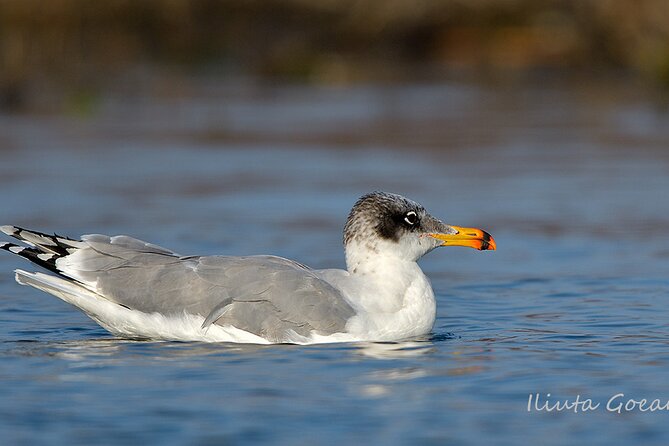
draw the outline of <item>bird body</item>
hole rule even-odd
[[[436,303],[430,283],[416,262],[424,254],[447,243],[483,249],[495,249],[494,240],[484,231],[445,225],[431,216],[418,204],[398,195],[376,192],[361,197],[351,211],[344,232],[347,270],[314,270],[294,261],[274,256],[181,256],[169,250],[126,236],[85,235],[78,240],[26,230],[15,226],[2,226],[3,232],[18,239],[28,246],[0,242],[0,247],[28,259],[56,275],[16,270],[16,280],[56,296],[77,307],[114,335],[127,338],[195,341],[273,343],[307,343],[354,341],[389,341],[419,336],[430,332],[436,316]]]

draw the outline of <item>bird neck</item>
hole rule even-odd
[[[351,276],[361,278],[374,289],[374,295],[384,295],[388,298],[395,298],[401,300],[410,286],[417,280],[427,280],[417,263],[413,260],[405,259],[396,255],[397,250],[382,245],[391,242],[380,241],[375,244],[354,242],[349,243],[346,247],[346,256],[347,270]]]
[[[401,265],[403,263],[401,259],[394,255],[385,253],[392,253],[395,251],[390,247],[383,246],[389,242],[379,241],[366,241],[362,242],[354,240],[345,245],[346,264],[348,272],[352,275],[363,276],[375,275],[383,271],[384,266],[389,266],[393,264]]]
[[[350,283],[351,289],[343,288],[349,299],[360,312],[359,317],[360,327],[356,328],[355,323],[349,329],[354,330],[373,330],[375,339],[395,339],[415,336],[427,333],[432,329],[436,314],[436,304],[433,292],[429,281],[415,261],[403,259],[392,254],[393,250],[372,249],[368,246],[354,245],[349,244],[345,247],[348,272],[353,279]]]

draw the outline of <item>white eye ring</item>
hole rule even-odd
[[[407,224],[412,225],[416,224],[417,220],[417,215],[414,211],[410,211],[406,213],[404,220]]]

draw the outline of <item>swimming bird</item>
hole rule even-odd
[[[1,231],[28,246],[0,241],[0,248],[25,258],[54,274],[15,270],[16,281],[54,295],[78,308],[115,336],[136,339],[263,343],[308,343],[363,341],[393,341],[424,335],[432,330],[436,314],[436,301],[431,285],[417,263],[422,256],[440,246],[464,246],[482,250],[496,250],[495,241],[488,233],[479,229],[447,225],[433,217],[419,204],[397,194],[374,192],[362,196],[354,205],[345,224],[343,237],[347,270],[333,269],[315,270],[289,259],[273,256],[182,256],[172,251],[128,236],[84,235],[78,240],[29,230],[14,226],[1,226]]]

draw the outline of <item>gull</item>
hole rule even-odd
[[[399,195],[382,192],[372,192],[361,197],[353,206],[344,228],[343,239],[347,269],[312,269],[295,261],[275,256],[182,256],[172,251],[128,236],[84,235],[78,240],[24,229],[16,226],[1,226],[0,231],[23,242],[24,246],[0,241],[0,248],[21,256],[48,270],[51,274],[15,270],[16,281],[49,293],[78,308],[115,336],[133,339],[257,343],[288,343],[305,344],[331,342],[392,341],[413,338],[431,333],[436,315],[436,301],[430,282],[416,263],[422,256],[440,246],[465,246],[480,250],[496,250],[496,243],[489,233],[478,229],[448,225],[433,217],[420,204]]]

